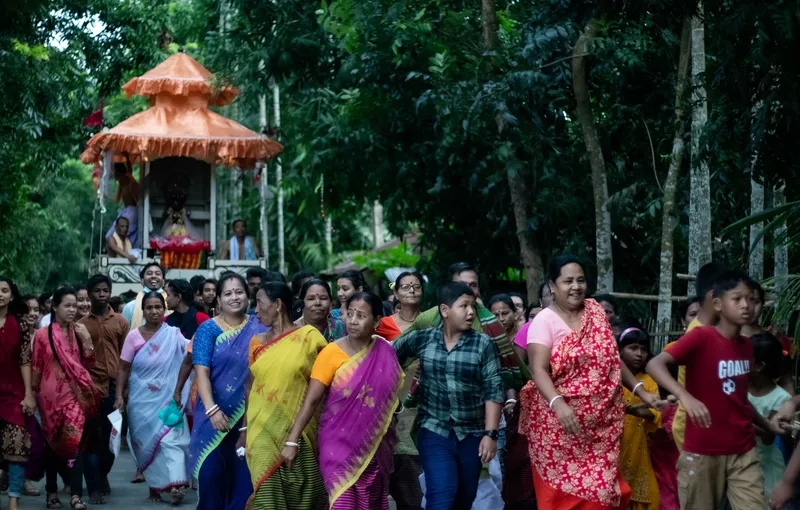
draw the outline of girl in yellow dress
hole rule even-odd
[[[638,397],[625,387],[624,392],[626,411],[620,455],[620,467],[622,475],[630,486],[632,491],[630,510],[659,510],[659,497],[658,484],[651,463],[648,447],[647,436],[661,427],[661,413],[654,409],[646,407]],[[618,340],[621,359],[648,393],[658,393],[658,387],[654,380],[644,372],[647,362],[650,358],[650,339],[648,334],[632,324],[622,324]]]

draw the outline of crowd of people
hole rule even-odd
[[[196,490],[200,510],[388,509],[390,497],[398,509],[472,509],[488,471],[506,509],[717,509],[792,508],[800,454],[794,455],[795,397],[791,340],[760,324],[765,291],[745,274],[712,262],[696,274],[697,295],[679,307],[686,333],[654,357],[650,335],[635,318],[625,316],[613,295],[588,296],[585,271],[580,259],[565,254],[554,259],[536,302],[528,304],[523,295],[502,292],[484,301],[477,269],[465,263],[454,264],[436,291],[436,307],[422,311],[426,279],[418,272],[402,272],[391,285],[393,299],[382,302],[358,270],[340,275],[334,296],[329,283],[309,272],[299,272],[288,282],[282,273],[253,268],[245,276],[229,271],[217,279],[168,280],[158,263],[145,264],[140,271],[142,290],[123,306],[107,276],[98,274],[75,286],[64,285],[38,297],[21,295],[12,278],[0,277],[0,446],[10,509],[19,510],[22,495],[39,495],[35,482],[45,479],[46,508],[63,508],[58,483],[61,477],[72,510],[106,502],[112,491],[108,478],[115,461],[110,413],[123,412],[128,446],[138,470],[133,482],[147,483],[150,501],[180,505],[190,487]]]

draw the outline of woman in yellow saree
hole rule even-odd
[[[361,292],[352,296],[347,304],[347,319],[348,335],[328,345],[320,354],[312,369],[308,392],[283,449],[284,462],[291,468],[304,453],[300,438],[317,424],[314,418],[320,403],[325,398],[319,425],[319,451],[320,467],[331,510],[388,510],[389,481],[393,466],[394,433],[390,428],[393,414],[398,404],[397,393],[403,382],[403,373],[394,350],[387,341],[374,335],[375,329],[380,323],[382,304],[379,298],[373,294]]]
[[[252,479],[254,491],[247,505],[248,510],[316,510],[326,507],[326,496],[317,459],[317,420],[312,423],[297,443],[302,446],[295,470],[284,467],[281,453],[293,422],[302,405],[311,371],[319,353],[328,343],[314,326],[295,327],[290,319],[293,295],[289,287],[282,283],[270,282],[261,285],[257,293],[256,313],[260,322],[272,329],[266,333],[254,336],[250,346],[250,384],[246,391],[248,397],[246,420],[240,432],[239,446],[246,446],[245,452]]]

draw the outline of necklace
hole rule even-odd
[[[351,337],[348,335],[346,336],[347,340],[348,346],[353,353],[354,355],[361,351],[360,350],[356,350],[352,345],[351,341]]]
[[[230,330],[234,329],[238,329],[246,324],[247,320],[246,316],[245,318],[242,322],[242,323],[237,326],[232,326],[228,323],[225,321],[224,316],[220,315],[219,317],[221,322],[224,327]]]
[[[401,312],[398,312],[397,316],[403,321],[410,324],[414,322],[421,312],[417,311],[413,318],[409,320],[403,317]]]

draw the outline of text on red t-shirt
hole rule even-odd
[[[705,428],[695,425],[688,416],[683,450],[702,455],[732,455],[744,453],[755,447],[755,431],[753,423],[753,411],[748,399],[748,375],[753,364],[753,350],[751,342],[744,337],[729,339],[720,334],[714,326],[695,328],[664,350],[672,356],[676,364],[686,366],[686,391],[708,407],[711,419],[711,427]]]

